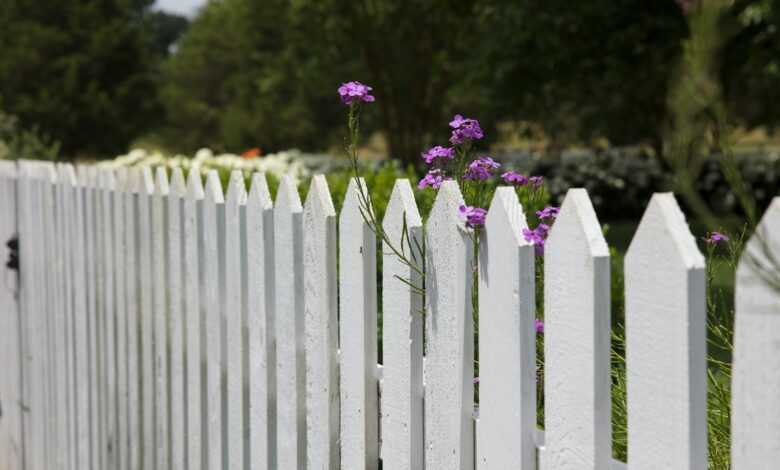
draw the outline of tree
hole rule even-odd
[[[96,157],[113,155],[124,150],[131,140],[157,123],[161,117],[155,84],[156,62],[142,33],[140,18],[149,1],[107,0],[53,0],[42,2],[31,0],[4,0],[0,15],[0,41],[4,49],[0,57],[0,102],[6,111],[19,117],[24,126],[36,126],[52,138],[62,143],[63,154]]]

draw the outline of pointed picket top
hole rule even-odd
[[[163,167],[157,167],[155,171],[155,179],[154,183],[155,189],[155,193],[158,195],[168,195],[170,190],[170,186],[166,169]]]
[[[459,208],[465,203],[455,181],[446,181],[441,186],[428,221],[426,235],[426,266],[430,268],[426,273],[426,339],[427,349],[425,401],[425,454],[426,468],[466,469],[473,464],[473,326],[471,296],[473,253],[471,235],[459,213]]]
[[[534,249],[520,234],[528,225],[513,187],[499,187],[495,192],[486,220],[485,232],[481,238],[480,248],[479,309],[489,314],[479,316],[480,398],[481,402],[476,441],[478,470],[496,470],[508,468],[523,470],[534,468],[536,450],[534,435],[536,428],[534,306]]]
[[[204,191],[205,193],[204,197],[207,202],[218,203],[224,203],[224,196],[220,179],[217,170],[210,170],[207,175]]]
[[[184,196],[187,190],[186,184],[181,167],[176,167],[172,169],[170,182],[170,186],[169,190],[171,195],[179,198]]]
[[[409,179],[398,179],[395,183],[386,209],[384,218],[382,222],[383,230],[394,240],[397,234],[398,241],[400,241],[400,233],[404,226],[404,218],[408,227],[422,227],[422,220],[416,203],[411,185]]]
[[[71,180],[69,172],[69,164],[62,163],[57,166],[58,180],[61,184],[69,184]],[[2,172],[0,170],[0,176],[2,176]]]
[[[40,162],[41,179],[42,179],[48,182],[52,182],[56,181],[57,175],[55,164],[52,162]]]
[[[241,205],[246,203],[247,198],[247,194],[243,172],[240,170],[234,170],[231,172],[226,195],[226,202],[229,203]]]
[[[76,174],[76,171],[74,167],[71,163],[65,163],[63,166],[64,173],[63,178],[64,181],[68,181],[71,185],[75,186],[78,182]]]
[[[333,216],[335,217],[336,214],[329,188],[326,179],[324,175],[316,175],[312,178],[310,188],[304,206],[304,214],[310,214],[315,217],[322,218]]]
[[[107,190],[113,191],[117,189],[117,177],[114,170],[110,168],[102,169],[102,181],[103,179],[102,187]]]
[[[697,248],[695,240],[672,193],[662,193],[653,195],[625,257],[626,341],[628,420],[628,453],[635,468],[676,468],[687,470],[706,468],[707,462],[706,404],[707,400],[706,357],[706,312],[704,258]],[[677,423],[673,428],[669,422]]]
[[[287,175],[284,175],[281,180],[278,189],[275,204],[275,208],[288,210],[291,212],[302,212],[302,207],[301,200],[296,185],[291,176]]]
[[[775,197],[758,225],[755,233],[747,243],[737,268],[735,298],[735,328],[732,391],[732,441],[731,446],[732,466],[735,470],[772,469],[780,458],[780,405],[777,400],[777,392],[780,388],[780,293],[780,197]]]
[[[594,209],[586,191],[578,187],[568,191],[545,245],[545,314],[544,323],[545,343],[545,447],[540,459],[542,470],[556,470],[560,468],[594,470],[611,467],[610,339],[610,300],[609,251]]]
[[[307,468],[330,469],[335,470],[339,468],[339,438],[338,427],[339,407],[335,399],[338,395],[338,317],[336,301],[336,216],[327,182],[323,175],[316,175],[312,180],[303,212],[303,256],[304,290],[303,294],[306,365]]]
[[[705,262],[687,223],[684,215],[672,193],[656,193],[652,197],[628,249],[626,255],[626,263],[641,253],[645,253],[649,250],[658,249],[660,240],[669,240],[670,246],[673,246],[683,267],[691,269],[704,267]],[[670,256],[672,252],[665,255]]]
[[[121,192],[127,190],[127,181],[129,172],[127,167],[122,166],[116,169],[114,173],[115,173],[116,183],[116,190]]]
[[[155,183],[153,173],[151,167],[145,166],[140,169],[141,172],[140,175],[139,193],[144,194],[150,195],[154,193],[155,187]]]
[[[340,220],[344,220],[347,217],[352,217],[352,214],[356,214],[362,218],[363,218],[363,213],[366,209],[373,210],[371,204],[370,198],[369,196],[365,202],[362,195],[368,195],[367,187],[364,178],[355,179],[354,177],[350,179],[344,198],[342,210],[340,216]],[[369,206],[366,208],[366,204]]]
[[[187,177],[187,182],[186,195],[191,199],[196,200],[203,199],[205,195],[202,178],[200,173],[196,170],[190,170],[190,171]]]
[[[250,211],[253,208],[261,210],[273,209],[273,204],[270,192],[265,175],[264,173],[256,172],[252,175],[250,191],[249,191],[247,204]]]

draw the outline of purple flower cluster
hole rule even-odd
[[[731,240],[728,236],[720,232],[714,231],[708,234],[704,239],[705,242],[710,245],[716,245],[721,242],[725,242]]]
[[[535,318],[535,330],[537,334],[540,334],[544,332],[544,321],[537,318],[536,320]]]
[[[418,186],[419,189],[423,189],[429,187],[434,189],[438,189],[445,180],[448,179],[444,175],[441,169],[432,169],[419,181]]]
[[[560,207],[548,206],[541,210],[536,212],[536,214],[539,218],[543,220],[554,220],[558,215],[560,211]]]
[[[534,245],[535,253],[539,256],[543,255],[544,251],[544,245],[550,229],[550,225],[543,223],[539,223],[535,229],[523,229],[523,235],[524,239]]]
[[[526,186],[529,182],[529,178],[523,175],[513,171],[507,171],[501,175],[502,179],[508,184],[519,186]]]
[[[476,119],[466,118],[459,114],[457,114],[449,124],[449,125],[453,130],[451,135],[450,142],[455,145],[459,145],[469,141],[479,140],[483,138],[484,135],[479,123]]]
[[[490,178],[495,170],[501,166],[500,164],[489,157],[484,156],[470,162],[465,171],[464,178],[467,180],[484,181]]]
[[[485,209],[477,207],[461,205],[459,209],[461,217],[465,220],[467,226],[472,228],[482,226],[485,224],[485,220],[487,212]]]
[[[529,180],[530,184],[536,188],[538,188],[542,186],[544,182],[544,178],[541,176],[533,176],[529,178]]]
[[[431,148],[427,152],[422,153],[422,157],[427,164],[431,164],[438,159],[451,160],[455,157],[455,152],[454,148],[450,147],[443,147],[438,145]]]
[[[375,97],[370,94],[373,88],[356,81],[352,81],[350,82],[344,83],[338,88],[338,92],[341,98],[342,103],[348,105],[355,103],[365,102],[369,103],[375,101]]]

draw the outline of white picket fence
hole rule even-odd
[[[402,231],[426,246],[426,299],[400,279],[419,284],[422,279],[386,249],[377,254],[375,237],[361,217],[357,181],[351,183],[338,221],[325,178],[315,176],[303,206],[292,180],[283,179],[274,204],[263,176],[255,173],[248,193],[241,173],[234,173],[224,197],[216,172],[202,178],[145,169],[116,170],[23,162],[0,162],[0,240],[20,236],[20,274],[3,270],[0,298],[0,470],[275,469],[377,470],[381,459],[384,470],[606,470],[701,470],[707,467],[706,412],[705,261],[672,194],[656,194],[650,202],[626,257],[625,274],[629,464],[612,461],[610,383],[610,254],[586,191],[570,190],[547,244],[545,258],[545,433],[536,428],[534,249],[520,236],[526,219],[512,188],[496,190],[479,254],[480,407],[476,413],[473,397],[472,244],[457,211],[463,199],[455,182],[441,187],[424,232],[409,181],[397,181],[382,225],[400,247]],[[737,274],[735,366],[733,377],[733,469],[775,469],[780,461],[780,295],[764,282],[755,266],[780,253],[780,198],[773,200]],[[382,309],[383,365],[377,365],[379,301]],[[383,261],[382,298],[377,295],[377,255]]]

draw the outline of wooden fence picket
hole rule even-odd
[[[244,254],[242,251],[240,214],[246,203],[247,196],[243,173],[239,170],[234,170],[231,174],[224,206],[224,220],[223,244],[224,250],[220,255],[223,260],[221,276],[225,287],[221,290],[223,311],[222,316],[224,349],[223,366],[226,376],[226,394],[224,398],[227,402],[225,418],[227,462],[225,468],[244,468],[244,402],[243,385],[244,381],[243,346],[242,275],[241,265]]]
[[[141,324],[140,296],[141,284],[141,234],[140,211],[143,181],[141,168],[132,168],[128,174],[127,191],[125,195],[125,257],[127,274],[125,278],[126,300],[126,315],[125,320],[127,340],[127,407],[128,419],[127,424],[128,454],[126,460],[130,470],[141,468],[143,435],[142,430],[143,416],[142,399]]]
[[[223,405],[221,381],[222,349],[221,334],[220,279],[219,235],[222,231],[224,197],[218,174],[213,170],[207,174],[202,218],[203,256],[203,277],[204,339],[203,344],[206,366],[206,423],[204,436],[208,455],[207,466],[209,470],[223,468]]]
[[[338,319],[336,291],[336,215],[325,177],[317,174],[312,180],[303,211],[303,265],[305,326],[306,382],[307,468],[326,470],[339,470],[339,430],[338,331]]]
[[[769,470],[776,467],[780,457],[780,404],[777,399],[777,393],[780,388],[780,301],[780,198],[775,196],[742,254],[737,271],[735,299],[735,327],[731,408],[732,438],[731,448],[732,466],[734,470]]]
[[[129,468],[129,440],[127,424],[129,415],[128,402],[128,379],[127,368],[128,352],[127,333],[128,329],[127,320],[128,316],[127,303],[127,280],[129,263],[126,257],[127,248],[126,219],[126,195],[129,183],[129,174],[127,168],[119,168],[116,173],[117,184],[115,191],[111,192],[112,214],[113,247],[111,247],[114,267],[114,287],[115,355],[115,372],[116,386],[115,391],[116,413],[112,420],[115,431],[115,465],[118,470],[125,470]]]
[[[116,457],[117,445],[117,432],[115,424],[115,418],[117,413],[116,390],[116,345],[115,326],[116,322],[115,299],[115,279],[116,267],[114,263],[113,247],[115,242],[114,237],[113,216],[115,212],[113,197],[117,190],[116,174],[110,169],[104,169],[101,176],[102,182],[100,194],[102,215],[101,220],[102,244],[100,248],[103,254],[103,327],[101,331],[103,338],[102,347],[103,364],[102,370],[104,375],[103,410],[102,424],[103,428],[104,461],[107,468],[118,468],[119,464]]]
[[[542,470],[597,470],[609,468],[611,464],[611,397],[610,354],[611,334],[610,311],[610,270],[609,251],[590,199],[584,189],[569,189],[545,246],[545,304],[544,333],[545,363],[544,370],[545,392],[545,448],[540,460]]]
[[[302,254],[302,206],[296,186],[291,177],[286,176],[281,179],[274,207],[275,283],[275,320],[277,343],[277,450],[278,468],[301,468],[305,466],[306,458],[305,372],[304,329]]]
[[[166,242],[167,264],[167,308],[168,312],[170,377],[169,387],[170,423],[170,469],[187,469],[185,457],[186,415],[185,386],[185,335],[183,317],[184,298],[183,293],[183,267],[185,256],[182,240],[183,228],[182,216],[183,210],[183,200],[186,190],[186,185],[181,168],[176,168],[172,171],[167,202],[167,227]]]
[[[5,263],[10,260],[11,249],[6,245],[12,238],[18,235],[17,216],[17,190],[18,172],[16,162],[0,161],[0,274],[0,339],[0,356],[6,369],[0,377],[0,403],[3,413],[0,423],[0,455],[5,457],[4,470],[21,470],[23,461],[22,416],[22,389],[21,322],[18,295],[19,291],[18,272],[6,268]]]
[[[205,382],[201,373],[202,366],[205,362],[205,356],[202,351],[203,345],[202,336],[206,331],[202,328],[205,323],[201,307],[201,293],[204,288],[202,278],[203,273],[202,264],[203,232],[202,219],[204,191],[201,176],[198,171],[190,171],[187,178],[187,186],[182,209],[182,220],[184,237],[183,242],[184,253],[183,257],[184,319],[186,339],[186,386],[185,390],[187,409],[186,421],[187,425],[186,468],[193,470],[200,470],[206,466],[206,448],[204,444],[205,398],[201,391]]]
[[[141,393],[140,400],[142,412],[141,419],[141,440],[140,445],[142,469],[154,468],[157,448],[155,425],[156,406],[154,393],[155,389],[154,323],[154,300],[153,296],[154,282],[154,274],[152,262],[153,237],[152,230],[152,213],[154,186],[154,181],[151,169],[147,167],[142,167],[138,195],[138,232],[139,306],[140,326],[139,330],[141,351],[139,366],[139,375],[141,379]]]
[[[274,307],[274,249],[273,206],[265,175],[254,173],[246,207],[246,244],[247,276],[246,280],[248,359],[248,382],[249,430],[248,457],[250,470],[276,469],[276,376]]]
[[[473,328],[471,291],[473,271],[473,247],[471,230],[466,227],[458,209],[465,204],[456,182],[447,181],[441,185],[429,217],[426,234],[426,313],[425,420],[425,460],[427,468],[462,470],[473,468]]]
[[[671,193],[653,195],[625,257],[626,347],[628,423],[628,469],[635,470],[670,468],[685,470],[701,470],[707,468],[706,405],[707,400],[706,357],[705,262],[688,227],[684,216]]]
[[[154,369],[155,425],[155,468],[162,469],[170,468],[169,453],[171,437],[169,431],[169,393],[168,346],[169,342],[168,327],[167,237],[167,233],[169,181],[165,168],[158,167],[155,172],[154,192],[151,201],[151,220],[152,248],[151,252],[153,289],[152,293],[153,311],[152,316]]]
[[[534,266],[534,248],[522,237],[522,230],[528,227],[514,188],[500,187],[496,191],[486,218],[485,231],[480,244],[479,263],[479,394],[480,402],[476,444],[477,470],[519,469],[530,470],[535,468],[536,454],[534,435],[536,430],[535,317]]]
[[[339,264],[341,271],[339,282],[340,289],[341,403],[341,469],[346,470],[374,470],[378,468],[378,390],[376,373],[377,355],[377,329],[376,236],[365,219],[372,210],[365,181],[352,178],[348,186],[339,220]],[[337,314],[334,307],[334,323]],[[335,248],[328,251],[335,253]]]
[[[423,247],[422,221],[408,180],[397,180],[393,188],[382,225],[383,229],[393,246],[397,247],[415,266],[406,265],[389,247],[387,241],[383,241],[383,269],[382,324],[383,352],[383,382],[381,402],[381,427],[382,431],[381,456],[384,467],[402,470],[423,469],[423,296],[408,285],[422,289],[422,252],[416,247]]]

